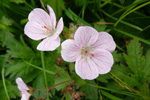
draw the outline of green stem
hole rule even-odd
[[[101,3],[100,8],[104,7],[106,5],[112,1],[110,0],[105,1],[102,5]]]
[[[41,60],[43,69],[45,82],[47,90],[47,94],[48,94],[48,89],[49,91],[48,87],[46,74],[45,68],[44,57],[44,53],[45,52],[41,51]],[[47,99],[49,100],[49,96],[47,95]]]
[[[150,25],[149,25],[142,30],[144,31],[150,27]]]
[[[119,46],[116,44],[116,47],[120,50],[124,52],[126,51],[124,50]]]
[[[5,81],[4,72],[4,66],[2,69],[2,78],[3,84],[5,91],[5,92],[7,96],[8,100],[10,100],[10,97],[9,97],[6,85]]]
[[[32,67],[33,67],[42,71],[44,71],[44,69],[32,64],[26,61],[23,62],[31,66]],[[55,73],[51,71],[45,69],[45,73],[46,71],[47,73],[55,75]]]

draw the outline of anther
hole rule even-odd
[[[43,27],[49,31],[52,31],[51,28],[49,28],[45,26]]]
[[[92,58],[94,55],[95,54],[91,54]]]

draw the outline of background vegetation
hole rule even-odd
[[[20,76],[27,84],[35,89],[39,89],[44,88],[48,85],[50,87],[59,83],[71,80],[70,83],[65,83],[55,87],[49,94],[47,100],[62,100],[60,99],[71,100],[72,97],[68,92],[62,93],[66,88],[71,82],[71,87],[75,91],[72,93],[79,91],[85,94],[80,100],[150,100],[150,88],[149,90],[150,82],[150,29],[150,0],[43,0],[43,5],[42,4],[40,0],[0,0],[0,69],[1,73],[0,78],[0,100],[20,100],[19,91],[16,84],[15,79]],[[98,31],[105,31],[110,33],[113,37],[117,45],[117,49],[113,52],[113,56],[115,61],[114,65],[110,73],[104,75],[100,75],[97,79],[90,81],[80,79],[76,74],[74,70],[74,63],[68,63],[64,61],[62,62],[60,53],[61,47],[56,50],[52,52],[44,52],[44,58],[41,59],[41,51],[36,50],[36,46],[41,41],[35,41],[28,38],[24,33],[24,26],[28,19],[28,13],[35,8],[43,8],[43,6],[50,5],[54,10],[58,19],[62,16],[65,24],[64,31],[61,35],[62,41],[73,32],[70,23],[72,23],[78,27],[77,23],[78,24],[83,25],[90,26],[94,27]],[[36,91],[31,98],[39,99],[37,98],[43,98],[46,93],[44,89],[40,91]],[[46,68],[43,68],[43,63]],[[46,75],[43,75],[45,71]]]

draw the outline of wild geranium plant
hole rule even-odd
[[[76,100],[106,100],[110,99],[113,100],[150,100],[150,40],[149,36],[150,24],[150,0],[0,0],[0,72],[1,70],[0,79],[0,100]]]
[[[75,38],[73,39],[68,39],[64,41],[61,45],[62,46],[61,55],[64,60],[68,62],[75,62],[75,70],[76,74],[80,76],[83,79],[92,80],[96,79],[99,75],[100,74],[104,74],[108,73],[113,65],[114,61],[111,52],[115,51],[116,45],[111,35],[110,35],[106,32],[98,32],[93,28],[89,26],[79,26],[79,28],[73,33],[71,34],[75,34],[70,38]],[[29,20],[25,26],[24,31],[26,35],[30,38],[34,40],[38,40],[43,39],[41,43],[37,46],[37,50],[44,51],[52,51],[59,47],[60,43],[60,39],[59,34],[62,32],[63,28],[63,21],[61,16],[56,28],[56,18],[55,14],[53,10],[50,6],[47,6],[47,7],[49,11],[49,15],[48,16],[47,12],[40,8],[36,8],[31,11],[28,17]],[[20,100],[28,100],[31,95],[28,91],[30,90],[27,86],[22,80],[22,79],[17,77],[16,82],[18,85],[18,87],[21,92],[22,99]],[[72,99],[80,99],[80,95],[84,97],[84,93],[80,92],[75,92],[74,88],[71,88],[73,93],[71,93]],[[53,87],[49,87],[47,92],[50,92],[52,88],[58,85],[54,85]],[[45,94],[44,99],[46,99],[47,94]],[[63,83],[57,84],[59,85],[64,83],[66,82],[61,82]],[[63,62],[59,63],[60,64]]]

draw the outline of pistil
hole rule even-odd
[[[90,51],[94,51],[92,50],[91,49],[87,47],[83,47],[81,50],[81,53],[82,57],[93,57],[95,55]]]

